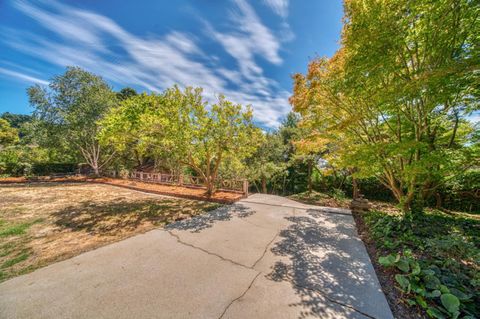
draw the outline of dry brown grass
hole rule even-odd
[[[28,184],[0,184],[0,281],[28,272],[42,266],[55,262],[121,239],[159,227],[172,221],[203,213],[219,206],[218,204],[192,200],[158,196],[107,185],[87,183],[32,183]]]
[[[189,199],[202,200],[226,204],[234,203],[244,197],[241,192],[226,191],[224,190],[218,190],[210,196],[207,196],[205,187],[189,187],[173,185],[143,182],[137,180],[114,178],[101,177],[97,178],[92,178],[79,175],[74,176],[62,177],[51,177],[47,176],[41,177],[12,177],[0,178],[0,184],[23,184],[33,182],[93,182],[118,186],[147,192],[155,194],[180,197]]]

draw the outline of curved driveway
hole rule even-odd
[[[0,284],[0,318],[276,318],[393,318],[364,246],[356,232],[353,219],[348,210],[325,208],[305,205],[277,196],[256,194],[233,205],[218,209],[205,215],[173,224],[165,229],[154,230],[83,254]]]

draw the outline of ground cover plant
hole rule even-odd
[[[393,282],[400,293],[398,297],[402,300],[389,300],[395,303],[401,302],[417,309],[419,318],[423,314],[435,318],[477,318],[480,312],[480,218],[476,215],[457,213],[448,213],[432,209],[417,218],[413,227],[409,221],[402,219],[401,215],[374,211],[358,216],[366,226],[367,237],[366,241],[374,244],[376,251],[372,259],[376,259],[381,266],[387,269]]]
[[[216,208],[221,205],[207,202],[151,195],[122,188],[107,185],[84,183],[31,183],[33,184],[0,185],[0,281],[31,271],[35,269],[121,239],[159,227],[176,220],[188,218]]]

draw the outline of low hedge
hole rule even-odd
[[[55,174],[63,174],[74,173],[78,168],[78,163],[34,163],[32,166],[31,173],[32,175],[43,176]]]

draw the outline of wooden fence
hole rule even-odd
[[[173,185],[197,188],[206,188],[204,181],[201,177],[188,175],[177,175],[158,173],[153,173],[137,171],[134,171],[129,173],[128,179],[141,181],[144,182],[168,185]],[[248,193],[249,184],[247,180],[219,180],[216,186],[217,190],[240,193],[247,197]],[[109,176],[116,177],[116,174],[108,174]]]

